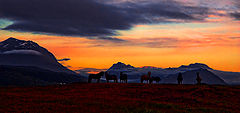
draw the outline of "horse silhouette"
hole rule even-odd
[[[179,73],[177,78],[178,84],[182,84],[183,79],[182,74],[183,73]]]
[[[114,80],[115,83],[118,83],[118,80],[116,75],[111,75],[107,73],[109,72],[105,72],[105,76],[108,84],[109,82],[109,80]]]
[[[123,74],[123,72],[120,72],[120,83],[123,82],[127,83],[127,74]]]
[[[200,85],[202,80],[199,74],[199,72],[195,73],[197,74],[197,79],[196,77],[197,83],[198,84]]]
[[[157,84],[158,83],[162,80],[161,79],[160,77],[151,77],[149,81],[150,81],[150,84],[153,83],[154,80]]]
[[[146,80],[148,84],[151,77],[151,72],[149,71],[147,75],[142,75],[141,78],[141,82],[142,84],[144,80]]]
[[[92,79],[97,79],[97,83],[101,82],[100,81],[100,79],[103,75],[104,77],[104,72],[103,71],[96,74],[89,74],[88,81],[88,83],[91,83]]]

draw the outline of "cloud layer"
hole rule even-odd
[[[167,0],[152,1],[148,2],[144,1],[140,2],[122,2],[118,4],[108,4],[104,2],[101,3],[96,0],[30,0],[0,0],[0,18],[5,18],[15,22],[14,23],[4,28],[4,30],[10,30],[27,32],[42,33],[46,33],[58,35],[77,36],[85,36],[88,38],[92,36],[101,37],[98,39],[107,39],[115,41],[120,41],[120,39],[111,38],[110,36],[118,35],[117,30],[126,30],[131,29],[133,25],[140,24],[148,24],[166,22],[174,22],[195,21],[199,21],[204,20],[208,13],[208,8],[204,7],[200,7],[186,6],[182,3],[171,0],[165,1]]]
[[[7,51],[0,53],[1,54],[5,55],[14,54],[20,54],[33,55],[44,55],[39,52],[34,50],[10,50],[12,51]]]
[[[58,59],[58,61],[68,61],[72,59],[69,58],[65,58],[61,59]]]

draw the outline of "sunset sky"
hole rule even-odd
[[[185,65],[198,62],[206,64],[212,68],[218,70],[240,72],[240,4],[239,0],[30,0],[0,0],[0,42],[10,37],[26,40],[31,40],[46,48],[55,55],[57,59],[70,58],[70,60],[60,62],[64,65],[74,70],[84,68],[95,68],[102,69],[109,68],[112,64],[120,61],[137,67],[146,66],[152,66],[165,68],[170,67],[177,67],[184,64]]]

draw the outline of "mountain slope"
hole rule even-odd
[[[86,81],[85,78],[80,77],[74,74],[65,73],[61,72],[56,72],[43,69],[37,67],[15,66],[0,66],[0,86],[23,86],[42,85],[47,85],[65,83],[80,82],[84,82]]]
[[[46,49],[38,45],[37,43],[30,41],[19,40],[14,38],[8,38],[7,40],[0,42],[0,65],[4,65],[21,66],[32,66],[41,68],[46,69],[57,72],[64,72],[74,74],[76,73],[68,69],[62,65],[56,60],[55,56]]]
[[[198,83],[196,81],[196,73],[199,72],[200,74],[201,79],[202,77],[202,83],[213,84],[217,84],[226,85],[227,83],[219,77],[213,73],[211,72],[206,69],[198,69],[196,70],[187,71],[183,73],[182,72],[183,78],[183,84],[194,84]],[[177,78],[178,74],[172,74],[174,75],[170,75],[165,78],[164,77],[163,83],[172,83],[176,84],[177,82]]]
[[[229,84],[234,85],[239,85],[240,83],[240,73],[238,72],[230,72],[215,70],[209,70],[212,72],[217,75],[224,80]]]

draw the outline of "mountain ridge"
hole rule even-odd
[[[114,64],[107,70],[110,74],[117,75],[119,78],[120,76],[120,72],[122,72],[128,74],[128,78],[132,80],[129,81],[139,82],[139,77],[144,74],[148,73],[148,71],[151,71],[153,73],[150,75],[161,77],[163,81],[160,83],[176,83],[176,80],[174,79],[173,78],[171,82],[163,82],[165,81],[163,80],[172,75],[176,75],[179,73],[192,73],[190,79],[191,77],[191,82],[189,81],[184,83],[193,83],[193,81],[197,81],[194,79],[196,76],[196,72],[199,71],[202,73],[207,74],[202,76],[206,79],[208,78],[209,80],[204,80],[208,83],[206,84],[223,84],[221,85],[228,84],[240,84],[240,73],[236,72],[231,72],[229,75],[229,72],[220,71],[212,69],[212,68],[207,65],[203,63],[194,63],[187,65],[182,65],[178,67],[174,68],[159,68],[151,66],[134,67],[134,66],[128,68],[128,66],[122,62]],[[122,67],[120,66],[116,66],[116,64],[124,65],[123,66],[123,68],[112,68],[115,67]],[[206,75],[207,75],[210,77],[209,79]],[[233,79],[235,78],[236,80]],[[217,81],[219,82],[214,82]]]
[[[4,65],[21,66],[33,66],[41,68],[46,69],[57,72],[65,72],[73,74],[77,74],[75,72],[70,70],[59,63],[53,54],[43,47],[32,41],[18,40],[20,39],[13,38],[11,37],[1,42],[0,43],[0,65]]]

